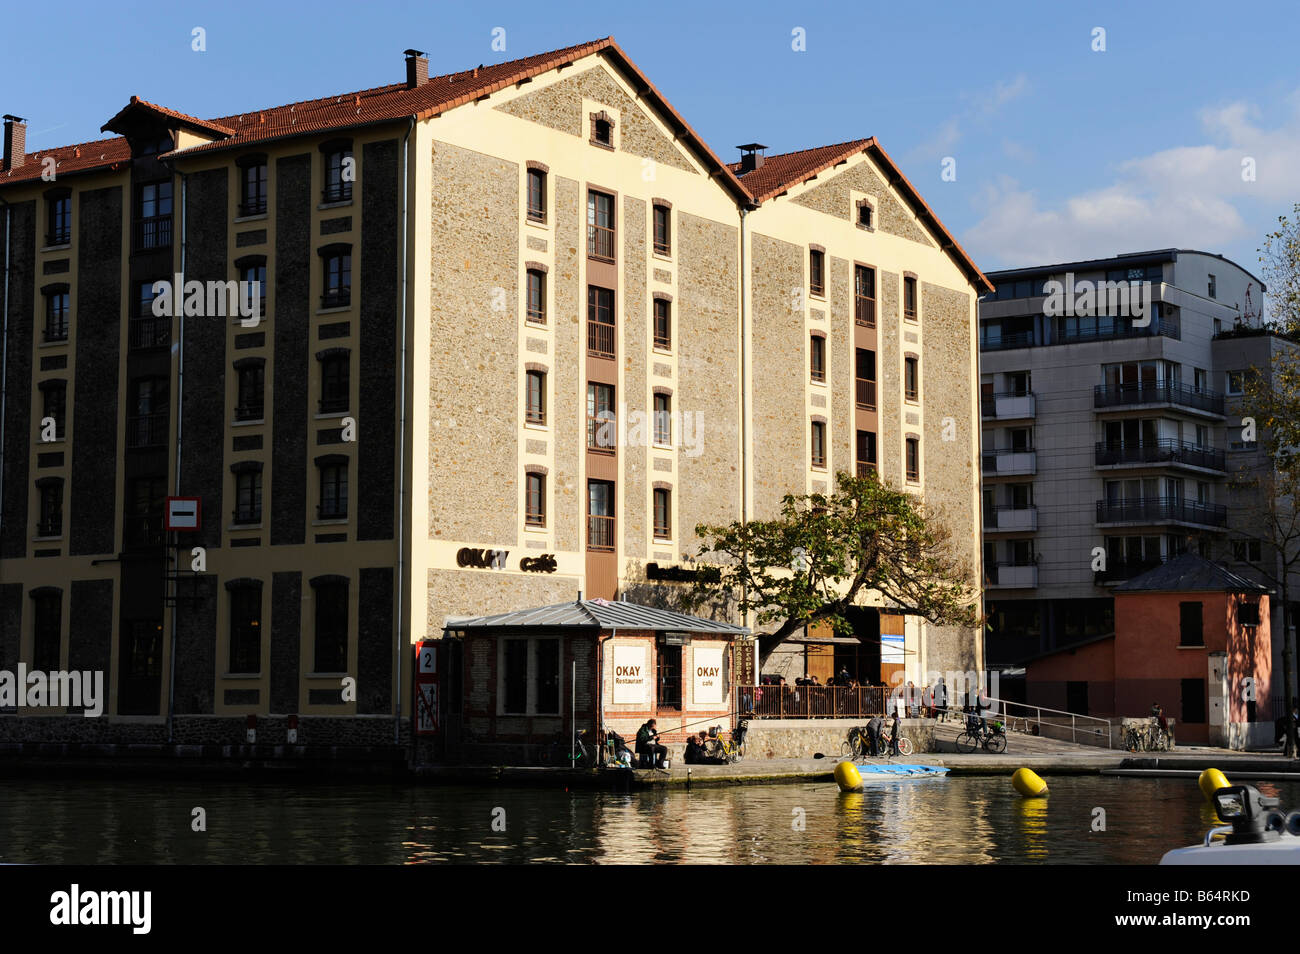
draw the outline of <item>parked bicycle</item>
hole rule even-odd
[[[744,740],[748,727],[748,722],[742,719],[728,739],[722,735],[721,725],[710,727],[703,747],[705,756],[711,758],[719,758],[728,763],[740,762],[744,757]]]
[[[841,755],[855,760],[867,759],[870,755],[870,739],[865,727],[854,727],[849,730],[846,738],[841,747]],[[910,739],[904,736],[899,736],[898,747],[900,756],[911,756],[914,751],[914,747]],[[891,746],[892,736],[882,734],[881,745],[883,755],[891,752]]]
[[[1155,751],[1168,751],[1170,747],[1169,735],[1157,725],[1152,726],[1130,726],[1125,734],[1124,747],[1129,752]]]
[[[957,736],[956,743],[957,751],[961,753],[969,753],[980,747],[992,754],[998,754],[1005,751],[1007,743],[1004,724],[998,720],[986,724],[982,727],[969,723],[964,731]]]
[[[541,765],[578,768],[589,768],[595,764],[595,752],[593,747],[587,744],[587,730],[578,730],[575,740],[566,732],[561,731],[549,745],[542,748],[538,754]]]

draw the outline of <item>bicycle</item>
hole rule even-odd
[[[1124,740],[1124,748],[1131,752],[1154,751],[1169,751],[1169,735],[1157,726],[1131,726],[1126,732]]]
[[[1006,741],[1005,730],[1001,722],[995,722],[985,727],[977,728],[972,732],[970,726],[959,734],[956,740],[956,748],[959,753],[972,753],[978,746],[992,754],[999,754],[1006,749]]]
[[[708,736],[704,744],[704,756],[711,758],[719,758],[728,763],[737,763],[744,759],[744,738],[748,728],[748,722],[743,720],[738,723],[736,730],[732,732],[730,738],[724,738],[721,734],[721,726],[709,727]]]
[[[865,727],[853,727],[849,731],[845,741],[841,745],[841,755],[856,760],[868,759],[870,752],[870,742]],[[914,753],[914,747],[910,739],[900,735],[898,746],[900,756],[909,757]],[[882,754],[891,752],[891,737],[882,735],[881,742]]]
[[[586,768],[594,765],[595,759],[594,752],[586,743],[587,729],[578,731],[575,739],[571,740],[568,734],[561,731],[552,742],[538,753],[539,762],[543,765],[566,766],[572,768]]]

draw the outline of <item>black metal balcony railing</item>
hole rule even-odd
[[[598,225],[591,224],[587,225],[588,257],[604,261],[613,262],[615,254],[615,229]]]
[[[51,517],[38,521],[37,526],[37,536],[42,537],[59,537],[62,533],[62,518],[60,514],[59,516]]]
[[[136,220],[135,227],[136,242],[135,246],[137,250],[144,250],[168,248],[172,245],[172,215],[167,215],[143,217]]]
[[[1224,396],[1218,392],[1165,382],[1144,382],[1114,386],[1097,385],[1094,389],[1094,408],[1104,408],[1148,404],[1168,403],[1204,411],[1219,415],[1224,415]]]
[[[613,551],[615,544],[615,518],[611,516],[588,515],[588,549],[598,551]]]
[[[161,512],[125,514],[123,520],[124,533],[127,545],[131,547],[152,547],[161,546],[165,541],[164,519]]]
[[[261,522],[262,516],[261,507],[243,506],[245,507],[237,507],[232,514],[232,524],[237,525],[256,524]]]
[[[132,416],[127,418],[127,448],[141,448],[163,446],[167,443],[168,417],[166,412]]]
[[[1095,463],[1099,466],[1133,463],[1175,463],[1221,471],[1226,469],[1225,454],[1222,449],[1199,446],[1174,439],[1158,439],[1160,440],[1134,443],[1116,443],[1098,442],[1095,446]]]
[[[1105,570],[1094,571],[1094,585],[1101,585],[1129,580],[1161,565],[1162,560],[1126,559],[1108,559]]]
[[[1099,500],[1096,504],[1096,522],[1101,523],[1112,523],[1123,522],[1146,523],[1161,521],[1173,521],[1211,526],[1227,526],[1226,506],[1187,501],[1176,497],[1145,497],[1118,501]]]
[[[137,317],[130,320],[128,328],[129,348],[137,350],[170,346],[171,339],[171,319],[167,317]]]
[[[44,341],[47,343],[66,341],[68,337],[69,327],[68,321],[66,317],[55,318],[47,319],[44,330]]]
[[[594,356],[608,358],[615,358],[615,325],[589,320],[587,324],[588,336],[588,354]]]
[[[348,181],[339,183],[329,184],[322,190],[322,202],[327,203],[346,201],[352,200],[352,182]]]
[[[70,244],[71,238],[71,231],[70,227],[53,230],[46,236],[46,245],[51,247],[61,245]]]
[[[342,413],[347,411],[349,406],[349,397],[345,395],[343,396],[327,396],[320,399],[318,404],[319,408],[319,413],[324,414]]]
[[[235,421],[250,421],[263,419],[264,413],[264,401],[252,401],[235,406]]]
[[[317,508],[318,517],[321,519],[340,519],[348,517],[348,506],[346,500],[331,500],[319,504]]]
[[[856,407],[866,410],[872,411],[876,409],[876,381],[862,378],[856,378]]]
[[[655,349],[667,351],[671,350],[671,338],[670,334],[655,331],[653,345]]]
[[[327,308],[346,307],[350,305],[350,286],[340,288],[330,289],[321,295],[321,308]]]
[[[989,351],[1006,350],[1032,346],[1036,343],[1034,332],[1029,331],[1002,335],[995,339],[982,340],[980,344],[981,350]]]
[[[867,461],[858,461],[856,465],[857,476],[865,478],[876,471],[876,463]]]
[[[876,302],[874,298],[861,295],[855,295],[855,324],[870,328],[876,327]]]
[[[1062,327],[1054,337],[1056,343],[1073,343],[1161,336],[1181,341],[1181,328],[1179,319],[1172,317],[1157,318],[1153,317],[1146,326],[1137,326],[1127,323],[1115,325],[1108,328],[1100,328],[1081,331],[1068,331]]]
[[[267,212],[267,199],[265,195],[260,196],[250,196],[240,203],[239,210],[240,217],[264,214]]]
[[[618,434],[616,414],[612,411],[601,411],[594,415],[589,415],[587,419],[587,449],[593,452],[605,454],[612,454],[616,453]]]
[[[1007,567],[1018,567],[1037,566],[1037,558],[1031,555],[1029,556],[1017,557],[1013,556],[1011,559],[998,561],[993,564],[994,568]]]

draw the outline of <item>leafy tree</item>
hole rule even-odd
[[[696,533],[704,541],[698,556],[720,566],[716,579],[696,581],[693,598],[702,603],[716,600],[720,594],[738,594],[737,609],[755,613],[759,625],[777,623],[775,630],[759,635],[759,656],[764,661],[783,641],[810,624],[826,621],[842,634],[852,634],[847,611],[873,595],[890,607],[921,616],[937,625],[981,626],[977,588],[971,585],[972,568],[952,555],[950,530],[917,496],[881,482],[873,472],[862,478],[839,472],[834,494],[786,495],[777,519],[696,526]]]

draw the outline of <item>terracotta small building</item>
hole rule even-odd
[[[717,723],[731,729],[732,687],[738,667],[752,667],[753,654],[736,653],[735,640],[750,635],[747,628],[629,602],[592,599],[449,622],[444,635],[460,644],[459,658],[450,664],[459,677],[456,698],[446,700],[459,711],[446,720],[446,757],[465,761],[528,764],[555,739],[568,736],[573,725],[594,737],[602,729],[612,729],[632,744],[637,728],[648,719],[655,718],[664,743],[683,742],[687,734]]]
[[[1135,717],[1148,715],[1153,702],[1159,702],[1175,725],[1178,742],[1223,745],[1238,749],[1272,742],[1272,724],[1269,711],[1256,712],[1255,699],[1270,699],[1272,651],[1268,589],[1193,553],[1185,553],[1115,588],[1115,633],[1037,657],[1025,663],[1028,703],[1099,717]]]

